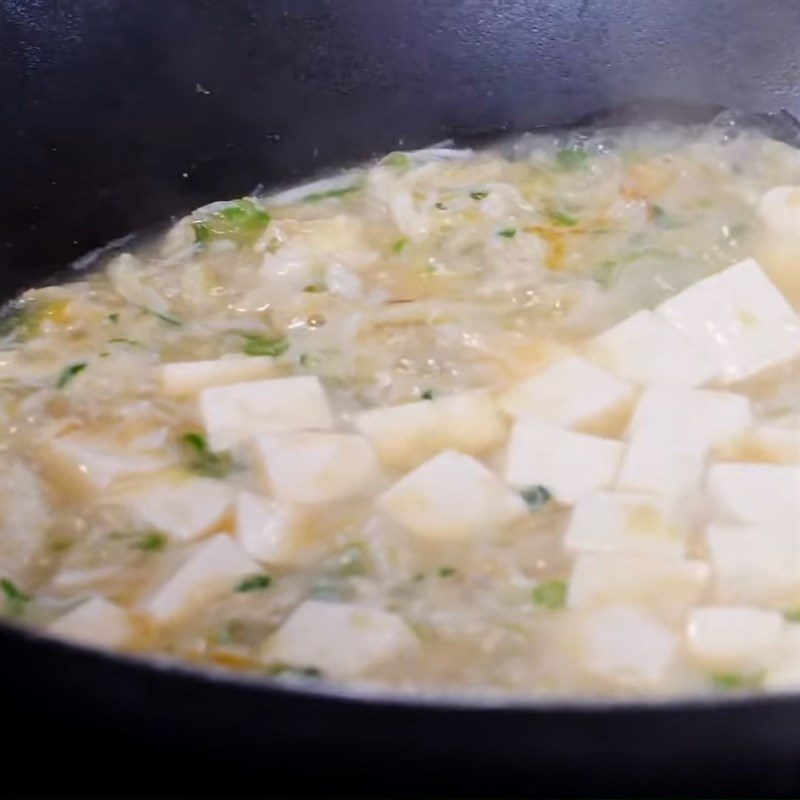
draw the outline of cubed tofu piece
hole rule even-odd
[[[742,380],[773,366],[787,362],[800,353],[800,319],[782,294],[753,259],[746,259],[698,282],[658,306],[656,312],[716,364],[717,379],[728,383]]]
[[[652,311],[643,309],[592,339],[587,346],[587,356],[619,377],[634,383],[647,386],[690,387],[700,385],[712,379],[716,373],[715,364],[700,350]]]
[[[752,413],[749,401],[741,395],[707,390],[654,388],[645,391],[639,400],[628,431],[629,447],[622,461],[617,484],[621,489],[662,494],[679,497],[699,488],[709,451],[743,433],[752,424]]]
[[[199,396],[200,408],[210,448],[216,451],[228,449],[259,434],[283,432],[304,429],[332,429],[333,421],[325,392],[318,378],[314,376],[294,376],[269,380],[247,382],[207,388],[201,391]]]
[[[228,514],[234,499],[233,489],[223,482],[207,478],[191,477],[178,473],[161,475],[158,481],[140,482],[112,496],[119,504],[126,506],[141,521],[174,539],[181,541],[196,539],[214,530]]]
[[[396,657],[416,644],[415,636],[399,616],[380,610],[341,603],[307,600],[299,606],[267,641],[262,652],[262,661],[269,663],[286,664],[297,667],[313,667],[332,677],[345,678],[356,676],[371,668]]]
[[[506,458],[505,478],[508,483],[521,488],[528,486],[544,485],[559,502],[571,504],[594,490],[610,486],[618,470],[624,447],[620,442],[576,432],[567,431],[529,416],[517,418],[513,428]]]
[[[572,551],[581,551],[680,557],[685,553],[689,527],[689,522],[673,501],[656,496],[607,492],[595,492],[584,497],[575,505],[565,536],[564,545]]]
[[[790,691],[797,692],[800,688],[800,624],[789,624],[785,625],[777,645],[773,652],[771,661],[764,676],[763,686],[767,689],[774,691]]]
[[[596,423],[618,411],[632,398],[633,386],[601,369],[583,358],[573,356],[557,362],[531,378],[513,387],[499,398],[499,406],[511,416],[530,415],[559,426],[571,428]]]
[[[376,454],[368,440],[357,434],[334,432],[302,431],[259,436],[253,441],[256,457],[268,488],[276,499],[284,502],[304,504],[319,504],[346,500],[369,493],[379,476],[379,465]]]
[[[185,558],[168,577],[141,601],[140,610],[162,623],[178,620],[202,604],[228,591],[233,591],[238,581],[246,576],[261,573],[261,567],[239,545],[234,539],[221,532],[199,543],[189,551]]]
[[[755,447],[760,460],[766,460],[777,463],[794,464],[800,464],[800,428],[780,425],[773,425],[763,424],[755,427],[751,432],[749,437],[751,445]]]
[[[582,641],[582,661],[588,671],[618,684],[634,686],[654,684],[663,679],[673,663],[677,648],[676,640],[667,627],[656,618],[635,607],[620,605],[601,609],[593,613],[584,621]]]
[[[236,356],[210,360],[168,363],[161,366],[158,370],[161,391],[168,396],[175,397],[192,395],[205,388],[254,380],[271,376],[276,370],[275,360],[268,356]]]
[[[472,457],[453,451],[446,451],[431,459],[403,477],[377,499],[378,507],[413,534],[435,540],[453,540],[480,534],[485,535],[524,516],[527,512],[526,504],[520,495],[511,491],[490,471],[481,463]]]
[[[594,553],[584,553],[577,556],[568,587],[567,605],[572,608],[596,606],[620,602],[643,604],[651,608],[666,611],[681,611],[695,603],[706,585],[710,569],[705,562],[654,556],[613,555]]]
[[[717,463],[710,467],[707,479],[707,491],[712,517],[717,520],[738,521],[799,532],[800,528],[800,467],[791,465],[732,463]]]
[[[706,538],[715,585],[715,596],[720,602],[751,604],[782,610],[800,607],[800,538],[795,530],[774,530],[760,526],[710,524],[706,528]]]
[[[66,639],[88,645],[114,648],[123,647],[133,638],[134,631],[129,612],[97,595],[82,603],[71,611],[51,623],[48,629],[49,633]]]
[[[774,187],[762,195],[759,205],[759,215],[771,234],[790,239],[796,242],[800,237],[800,187],[793,185],[787,185]]]
[[[355,427],[371,440],[384,464],[396,468],[409,468],[446,449],[452,449],[471,454],[480,454],[500,444],[505,436],[505,426],[494,403],[484,391],[470,391],[391,407],[373,409],[359,413],[354,419]]]
[[[243,549],[256,560],[271,565],[300,566],[319,552],[320,544],[313,536],[313,528],[306,512],[302,507],[286,503],[276,502],[265,497],[248,492],[241,492],[236,503],[236,536]]]
[[[779,641],[784,625],[783,617],[779,612],[746,606],[705,606],[692,609],[689,613],[687,621],[687,642],[689,652],[694,660],[704,667],[713,670],[732,670],[754,672],[767,666]]]

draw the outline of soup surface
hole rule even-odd
[[[716,125],[699,128],[650,127],[522,138],[482,152],[441,148],[396,154],[334,178],[275,194],[214,203],[177,222],[166,234],[64,281],[26,292],[4,312],[0,358],[2,385],[0,487],[1,609],[9,619],[92,645],[173,658],[291,681],[330,681],[413,691],[501,692],[529,696],[653,696],[800,689],[800,330],[797,314],[800,267],[800,162],[797,151],[755,132]]]

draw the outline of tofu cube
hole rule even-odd
[[[181,474],[167,474],[160,476],[159,482],[151,481],[128,488],[112,497],[120,504],[128,508],[139,520],[179,541],[189,541],[203,536],[218,527],[229,511],[234,499],[233,490],[223,482],[206,478],[192,477]]]
[[[258,436],[254,441],[256,457],[267,485],[274,497],[283,502],[306,504],[319,504],[346,500],[370,492],[379,474],[379,464],[373,448],[365,438],[356,434],[333,432],[301,431],[296,432]]]
[[[94,596],[50,624],[48,631],[53,635],[83,644],[102,647],[117,648],[125,646],[133,637],[134,630],[129,613],[123,609],[99,596]]]
[[[713,362],[700,350],[652,311],[643,309],[592,339],[588,345],[586,353],[589,358],[624,380],[645,386],[690,387],[706,383],[715,376],[716,368]]]
[[[203,389],[210,387],[254,380],[268,377],[276,371],[275,360],[268,356],[236,356],[210,360],[167,363],[159,368],[158,373],[161,390],[166,396],[177,397],[192,395]]]
[[[797,185],[775,186],[762,195],[759,205],[759,216],[772,235],[789,239],[796,243],[800,240],[800,189]]]
[[[754,259],[746,259],[698,282],[658,306],[655,312],[716,364],[716,378],[727,383],[743,380],[771,367],[787,362],[800,353],[800,318]]]
[[[237,581],[247,576],[261,572],[260,566],[228,535],[220,532],[196,545],[168,577],[142,600],[139,609],[161,623],[176,621],[204,603],[225,592],[234,590]]]
[[[590,615],[584,624],[582,637],[583,663],[588,671],[618,684],[634,686],[654,684],[663,679],[673,662],[678,647],[675,638],[658,619],[636,608],[623,605],[616,605],[599,610]]]
[[[620,442],[576,432],[567,431],[529,416],[518,417],[513,427],[506,458],[505,478],[508,483],[521,488],[528,486],[541,485],[547,487],[559,502],[571,504],[594,490],[610,486],[618,470],[624,447]]]
[[[520,495],[510,490],[480,462],[469,456],[453,451],[446,451],[431,459],[403,477],[378,498],[377,505],[390,517],[417,536],[437,540],[456,540],[479,534],[485,535],[524,516],[528,509]]]
[[[678,510],[675,504],[669,500],[654,496],[605,492],[596,492],[583,498],[575,505],[565,536],[565,546],[572,551],[581,551],[679,557],[685,553],[689,527],[688,522]]]
[[[750,604],[781,610],[800,608],[800,538],[795,530],[774,530],[759,526],[710,524],[706,528],[706,540],[713,572],[716,599],[720,602]]]
[[[707,492],[713,518],[722,521],[738,521],[798,532],[800,528],[800,467],[792,465],[729,463],[719,463],[711,465],[707,479]]]
[[[199,394],[200,409],[211,449],[217,451],[228,449],[256,435],[306,429],[330,429],[334,426],[325,391],[316,376],[295,376],[290,377],[240,383],[203,389]]]
[[[463,393],[389,407],[372,409],[358,414],[354,419],[355,427],[371,440],[384,464],[401,469],[413,467],[444,449],[452,449],[471,454],[479,454],[499,445],[505,436],[505,426],[494,403],[484,391],[470,391]]]
[[[800,624],[785,624],[777,645],[772,654],[771,660],[764,677],[763,687],[773,691],[790,691],[797,692],[800,688]]]
[[[696,602],[708,581],[709,567],[705,562],[652,556],[614,555],[595,553],[582,553],[576,558],[568,588],[567,604],[569,608],[592,607],[620,602],[641,604],[653,609],[668,612],[682,611]]]
[[[752,412],[748,399],[734,393],[692,389],[672,389],[656,388],[644,391],[638,403],[628,430],[629,446],[622,462],[617,484],[620,489],[663,494],[680,498],[699,487],[710,450],[743,433],[752,424]]]
[[[531,378],[513,387],[499,398],[500,407],[511,416],[530,415],[559,426],[570,428],[596,423],[621,408],[632,398],[633,386],[608,373],[583,358],[573,356],[557,362]]]
[[[784,624],[782,616],[779,612],[745,606],[705,606],[692,609],[689,613],[687,623],[687,641],[690,654],[701,666],[714,670],[738,670],[753,672],[764,668],[768,663],[780,639]]]
[[[299,606],[267,641],[263,648],[261,657],[264,662],[317,668],[327,675],[338,678],[352,677],[393,658],[417,644],[414,635],[399,616],[381,610],[339,603],[308,600]]]

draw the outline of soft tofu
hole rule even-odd
[[[260,566],[229,536],[220,532],[195,546],[167,578],[142,600],[140,610],[162,623],[172,622],[182,617],[200,605],[227,591],[233,591],[237,582],[246,576],[261,572]]]
[[[586,353],[588,357],[621,378],[634,383],[649,386],[691,387],[705,383],[713,378],[716,372],[715,364],[701,351],[652,311],[646,309],[639,311],[591,340],[588,345]]]
[[[784,625],[783,617],[779,612],[745,606],[707,606],[692,609],[689,613],[687,623],[687,642],[689,651],[693,659],[704,667],[713,670],[739,670],[750,672],[765,668],[779,642]]]
[[[775,186],[762,195],[759,205],[759,216],[772,235],[788,238],[796,243],[800,238],[800,189],[796,185]]]
[[[589,607],[619,602],[643,604],[649,607],[667,611],[681,611],[696,602],[708,579],[709,569],[705,562],[650,556],[613,555],[594,553],[579,554],[575,562],[568,588],[567,605],[572,608]]]
[[[719,463],[711,465],[707,479],[707,493],[713,519],[738,521],[771,527],[783,528],[796,533],[800,530],[800,466],[775,464]]]
[[[701,481],[709,451],[743,433],[752,424],[752,412],[748,399],[735,393],[705,390],[655,388],[644,391],[638,403],[628,430],[629,445],[621,466],[617,485],[622,489],[656,493],[679,497],[697,488]]]
[[[607,492],[595,492],[584,497],[575,505],[565,536],[565,546],[572,551],[581,551],[678,557],[684,554],[689,530],[687,521],[672,502],[656,496]]]
[[[170,363],[160,366],[158,373],[162,393],[174,397],[193,395],[203,389],[210,387],[248,381],[267,377],[274,374],[276,367],[274,359],[268,356],[253,357],[249,356],[242,357],[238,356],[220,359]]]
[[[506,457],[505,478],[508,483],[521,488],[528,486],[541,485],[546,486],[559,502],[571,504],[595,489],[608,487],[614,479],[618,470],[624,447],[620,442],[565,430],[528,416],[517,418],[513,428]]]
[[[620,605],[605,608],[591,614],[584,623],[582,641],[582,660],[588,671],[622,685],[638,685],[655,684],[664,677],[673,662],[677,647],[676,639],[658,619],[634,607]]]
[[[48,629],[51,634],[84,644],[112,648],[122,647],[130,641],[134,634],[134,630],[129,613],[115,604],[98,596],[87,600],[51,624]]]
[[[520,495],[509,490],[498,478],[476,459],[454,451],[446,451],[431,459],[403,477],[378,498],[378,507],[413,534],[434,540],[453,540],[478,534],[489,535],[492,531],[526,515],[527,507]]]
[[[800,607],[800,540],[797,529],[774,530],[761,526],[711,524],[706,527],[706,541],[713,573],[716,599],[722,602],[752,604],[782,610]]]
[[[533,377],[513,387],[499,398],[500,407],[512,416],[531,415],[559,426],[571,428],[597,422],[619,410],[631,399],[633,391],[632,385],[608,373],[583,358],[573,356],[559,361]]]
[[[722,271],[698,282],[658,306],[655,312],[716,364],[717,378],[724,382],[733,382],[745,379],[770,367],[789,361],[800,353],[800,318],[754,259],[746,259]]]
[[[377,457],[370,443],[361,435],[335,432],[301,431],[288,433],[258,436],[254,442],[256,459],[272,495],[280,501],[304,504],[317,504],[346,500],[369,492],[379,472]]]
[[[354,422],[357,429],[371,440],[384,464],[397,468],[409,468],[446,449],[452,449],[471,454],[479,454],[499,445],[505,436],[505,428],[495,404],[484,391],[472,391],[389,407],[372,409],[355,415]]]
[[[200,409],[211,449],[216,451],[228,449],[256,435],[304,429],[332,429],[333,422],[326,395],[318,378],[314,376],[295,376],[285,378],[239,383],[202,389],[199,396]]]
[[[339,603],[307,600],[296,609],[266,643],[262,652],[262,660],[269,663],[287,664],[298,667],[314,667],[333,677],[344,678],[356,676],[371,668],[396,657],[417,644],[414,635],[399,616],[381,610]]]
[[[230,510],[234,498],[232,489],[224,482],[203,478],[166,474],[157,481],[149,481],[128,489],[114,496],[115,500],[129,509],[139,520],[179,541],[188,541],[201,537],[217,527]]]
[[[775,691],[792,691],[797,692],[800,688],[800,624],[787,624],[784,628],[764,676],[763,684],[765,688]]]

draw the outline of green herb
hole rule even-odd
[[[347,187],[312,193],[302,198],[301,202],[317,202],[331,198],[338,198],[360,190],[363,187],[359,184],[355,184]]]
[[[5,310],[0,317],[0,338],[13,334],[19,341],[27,341],[36,337],[40,332],[42,324],[46,316],[58,305],[54,302],[46,303],[39,301],[28,301]]]
[[[588,160],[588,155],[582,148],[576,147],[571,147],[560,150],[556,155],[556,161],[559,168],[564,171],[571,171],[584,168]]]
[[[763,680],[763,676],[758,674],[724,673],[718,673],[711,676],[711,680],[714,686],[719,689],[729,691],[737,691],[753,690],[759,688]]]
[[[562,580],[556,579],[540,583],[533,588],[532,593],[532,598],[534,603],[538,606],[551,610],[555,610],[563,608],[566,602],[567,592],[567,583]]]
[[[419,583],[424,581],[426,577],[424,573],[420,572],[415,574],[412,577],[412,581],[416,583]]]
[[[517,228],[506,228],[498,231],[498,235],[505,238],[513,238],[517,232]]]
[[[402,237],[394,242],[391,247],[392,252],[396,254],[400,254],[405,248],[408,244],[408,238]]]
[[[205,244],[216,239],[230,239],[239,244],[246,244],[251,243],[257,239],[268,225],[271,219],[270,215],[252,198],[246,197],[231,202],[202,218],[192,222],[196,243]]]
[[[749,227],[746,223],[742,222],[737,223],[730,227],[728,234],[728,239],[738,239],[748,232]]]
[[[435,398],[436,394],[435,390],[431,389],[426,389],[420,394],[421,399],[426,400],[432,400]]]
[[[800,622],[800,608],[789,610],[784,612],[784,618],[789,622]]]
[[[311,598],[319,600],[332,601],[344,601],[348,599],[349,592],[344,587],[330,583],[319,583],[312,587],[310,594]]]
[[[288,350],[289,346],[288,340],[284,337],[267,337],[260,334],[249,334],[243,334],[244,339],[243,350],[245,354],[253,356],[269,356],[275,358],[280,356]]]
[[[270,665],[266,669],[266,674],[273,677],[280,677],[306,679],[319,679],[324,677],[323,673],[319,668],[311,666],[295,666],[283,663],[275,663]]]
[[[27,605],[32,599],[29,595],[20,590],[14,582],[6,578],[0,579],[0,586],[6,598],[6,607],[10,616],[15,617],[19,617],[25,612]]]
[[[303,291],[307,293],[322,293],[327,291],[327,287],[323,284],[311,284],[304,287]]]
[[[485,199],[489,194],[489,190],[479,190],[470,192],[470,197],[474,200],[479,201]]]
[[[666,212],[660,205],[652,205],[650,208],[650,217],[656,225],[664,229],[671,229],[683,227],[683,223],[677,220]]]
[[[519,492],[531,511],[537,511],[546,505],[552,498],[551,492],[545,487],[540,485],[539,485],[524,488]]]
[[[164,549],[168,543],[168,537],[163,533],[159,531],[151,531],[144,534],[131,544],[131,548],[147,552],[158,552]]]
[[[440,202],[436,202],[434,207],[440,210],[447,210],[447,206],[444,203]]]
[[[177,327],[183,325],[182,321],[170,315],[150,310],[148,310],[151,314],[163,322],[169,325]]]
[[[118,323],[120,318],[120,314],[118,313],[112,313],[107,316],[108,321],[114,324]]]
[[[138,341],[122,337],[109,339],[109,343],[123,344],[135,347],[144,347],[144,344]]]
[[[614,286],[618,278],[622,266],[619,262],[613,261],[606,261],[597,266],[592,273],[592,277],[603,289],[609,289]]]
[[[448,566],[443,566],[438,569],[438,575],[443,578],[451,577],[456,575],[458,571],[456,568]]]
[[[62,370],[56,382],[56,388],[61,389],[67,386],[71,381],[89,365],[85,362],[82,362],[69,365]]]
[[[190,453],[188,468],[199,474],[207,477],[220,478],[229,474],[235,468],[230,453],[215,453],[209,449],[206,438],[201,433],[191,432],[184,435],[181,440]]]
[[[266,574],[255,574],[245,578],[236,586],[236,591],[242,593],[264,590],[271,584],[272,580],[270,576]]]
[[[407,154],[400,152],[392,152],[386,156],[380,161],[380,165],[402,168],[409,166],[411,162],[409,157]]]
[[[569,227],[578,224],[579,220],[576,218],[564,212],[555,210],[548,211],[548,216],[554,224],[565,227]]]
[[[367,570],[367,551],[364,542],[353,542],[345,547],[339,559],[339,574],[343,576],[355,576],[364,574]]]

